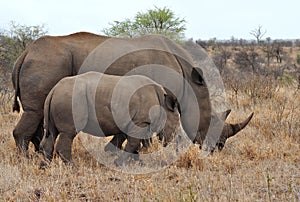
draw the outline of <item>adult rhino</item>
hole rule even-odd
[[[108,39],[107,37],[84,32],[77,33],[65,36],[45,36],[38,39],[28,46],[26,49],[16,61],[12,73],[12,80],[15,91],[15,97],[13,106],[13,110],[19,112],[20,108],[17,98],[19,98],[24,112],[21,117],[13,132],[14,139],[19,150],[26,153],[30,140],[34,145],[37,151],[43,134],[43,108],[46,97],[54,85],[63,78],[69,76],[76,75],[82,63],[89,53],[98,45]]]
[[[205,75],[208,68],[201,66],[196,66],[200,63],[195,63],[193,56],[178,44],[163,36],[159,35],[148,35],[131,39],[113,38],[107,40],[101,44],[91,52],[84,62],[78,74],[90,71],[97,71],[113,75],[132,75],[139,74],[147,76],[160,84],[173,93],[180,103],[181,119],[183,127],[189,137],[194,143],[196,142],[202,145],[205,139],[211,152],[217,145],[219,149],[222,149],[227,138],[232,137],[246,126],[254,115],[252,114],[244,121],[238,124],[224,124],[226,118],[229,113],[225,116],[219,116],[212,110],[208,85]],[[120,136],[115,136],[110,143],[120,148],[121,143],[126,138],[120,139]],[[201,60],[206,60],[207,55],[202,52],[197,56]]]
[[[142,139],[149,139],[155,131],[159,136],[163,137],[165,147],[173,138],[174,134],[183,135],[183,130],[181,127],[177,100],[172,96],[167,94],[163,87],[147,77],[141,75],[121,76],[108,75],[96,72],[87,72],[87,73],[71,77],[64,78],[56,84],[50,92],[45,102],[44,113],[45,115],[44,120],[45,134],[41,143],[41,149],[47,159],[51,161],[55,142],[58,135],[60,135],[56,145],[56,153],[67,163],[71,161],[71,149],[73,140],[78,131],[82,131],[96,136],[127,135],[127,143],[123,153],[114,161],[118,165],[125,163],[137,152]],[[127,94],[131,94],[130,99],[127,100]],[[127,111],[131,118],[127,117]]]

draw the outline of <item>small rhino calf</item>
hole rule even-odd
[[[150,138],[154,132],[155,132],[164,138],[164,146],[171,142],[175,134],[181,135],[184,132],[181,126],[180,117],[178,110],[178,102],[172,95],[168,95],[162,86],[147,77],[139,75],[125,76],[118,76],[108,75],[96,72],[90,72],[80,75],[64,78],[56,84],[47,96],[44,107],[44,124],[45,132],[40,147],[41,150],[47,160],[51,161],[53,156],[54,146],[56,139],[59,135],[56,146],[55,151],[62,159],[66,163],[71,162],[72,158],[71,153],[73,140],[77,133],[81,131],[96,136],[127,135],[127,142],[124,151],[115,161],[115,165],[121,165],[128,162],[134,153],[137,153],[141,140]]]

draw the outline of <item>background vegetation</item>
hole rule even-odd
[[[162,8],[155,7],[154,9],[150,9],[145,12],[138,12],[135,16],[133,20],[127,18],[123,21],[114,21],[114,23],[110,23],[110,27],[102,30],[105,35],[117,37],[130,37],[130,38],[142,35],[149,34],[160,34],[164,35],[173,40],[178,41],[182,40],[184,37],[184,31],[186,30],[185,25],[185,20],[175,16],[174,12],[167,8],[166,7]]]
[[[229,40],[219,40],[215,39],[205,40],[197,39],[196,43],[203,47],[209,54],[221,72],[227,91],[228,105],[233,111],[229,118],[229,122],[238,122],[253,110],[255,114],[254,118],[244,130],[227,142],[223,151],[215,153],[204,159],[198,158],[200,152],[197,146],[193,147],[180,159],[168,168],[156,173],[140,175],[130,175],[113,171],[101,165],[86,151],[77,137],[73,148],[75,167],[66,167],[59,159],[55,159],[50,168],[43,170],[39,169],[40,156],[32,151],[34,147],[30,147],[31,159],[26,159],[16,154],[16,149],[12,134],[12,131],[21,114],[11,113],[12,84],[10,80],[13,63],[23,50],[35,39],[47,33],[46,29],[43,25],[29,26],[12,23],[9,30],[2,30],[0,34],[0,173],[0,195],[4,201],[107,201],[115,200],[128,201],[300,201],[300,92],[300,40],[284,40],[264,38],[268,33],[261,26],[249,32],[253,35],[253,40],[238,39],[233,37]],[[152,11],[147,13],[139,13],[134,20],[127,20],[113,23],[111,28],[104,31],[107,35],[122,36],[123,32],[118,31],[119,27],[127,27],[130,32],[125,34],[131,37],[138,35],[136,29],[142,31],[138,34],[148,34],[142,29],[132,27],[137,21],[148,17]],[[157,12],[171,15],[171,19],[181,23],[174,26],[183,27],[176,39],[180,38],[184,32],[184,20],[176,18],[169,9],[154,9],[153,16],[157,17]],[[153,30],[158,33],[165,33],[169,36],[168,32],[161,32]]]

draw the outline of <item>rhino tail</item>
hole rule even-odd
[[[53,127],[51,123],[50,110],[52,98],[53,97],[54,87],[49,93],[45,101],[44,108],[44,129],[46,137],[49,137],[50,133],[50,131],[49,133],[51,127]]]
[[[12,75],[12,80],[13,86],[15,90],[14,100],[13,107],[13,111],[21,112],[20,111],[20,105],[17,98],[19,97],[20,99],[20,93],[19,80],[19,76],[22,65],[26,56],[28,52],[26,49],[18,58],[15,63],[13,68]]]

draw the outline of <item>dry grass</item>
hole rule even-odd
[[[278,90],[272,100],[262,100],[254,106],[245,95],[239,95],[239,109],[232,104],[233,111],[229,119],[233,122],[241,120],[252,111],[256,112],[254,118],[248,126],[236,136],[227,141],[225,148],[222,152],[217,152],[203,159],[198,158],[200,150],[195,146],[191,148],[183,157],[169,167],[154,173],[135,175],[126,174],[111,170],[100,164],[86,151],[77,137],[73,146],[74,161],[76,166],[70,167],[63,165],[59,159],[55,159],[47,169],[40,171],[39,166],[41,157],[33,152],[31,147],[32,158],[28,159],[18,156],[12,135],[12,131],[19,117],[17,113],[9,113],[10,103],[5,103],[1,106],[0,121],[0,195],[4,201],[149,201],[300,201],[300,93],[286,88]]]

